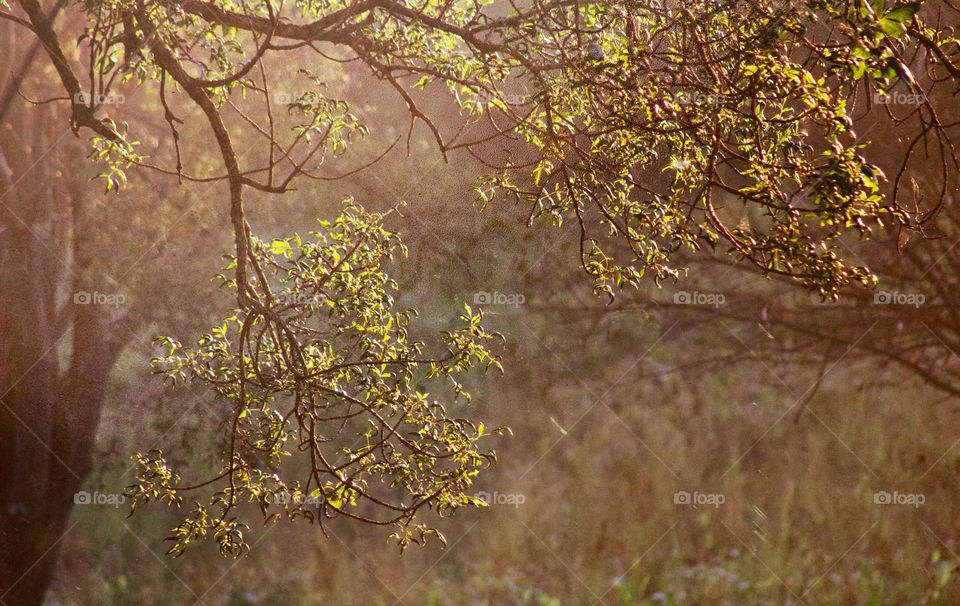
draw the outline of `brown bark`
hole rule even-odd
[[[54,575],[57,555],[77,492],[91,468],[93,450],[108,375],[127,340],[114,336],[109,315],[100,305],[74,305],[73,293],[83,289],[93,260],[86,247],[94,226],[87,224],[82,211],[84,202],[78,183],[56,178],[47,168],[57,162],[57,151],[49,151],[63,133],[49,125],[57,122],[42,112],[18,107],[7,114],[11,129],[0,133],[0,152],[9,162],[9,171],[0,175],[0,604],[13,606],[41,604]]]

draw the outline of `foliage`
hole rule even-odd
[[[471,397],[458,378],[472,367],[501,367],[487,346],[500,337],[481,326],[482,313],[465,305],[460,328],[441,333],[442,352],[434,354],[408,334],[413,311],[395,311],[392,292],[397,287],[382,269],[384,262],[405,250],[397,235],[383,227],[384,214],[369,214],[351,201],[335,222],[324,221],[309,241],[297,236],[269,243],[256,241],[252,253],[259,265],[257,288],[266,293],[264,307],[240,308],[188,349],[174,339],[160,338],[167,355],[155,360],[158,371],[175,383],[186,381],[204,383],[231,406],[231,427],[222,449],[220,474],[197,487],[212,486],[217,490],[208,503],[195,502],[190,514],[175,528],[170,553],[179,555],[194,541],[212,535],[224,554],[239,555],[244,547],[242,503],[256,504],[265,522],[300,518],[320,522],[339,515],[396,528],[393,535],[402,548],[432,535],[444,540],[436,529],[415,522],[415,514],[425,506],[445,517],[465,505],[484,506],[485,502],[466,493],[478,471],[496,460],[493,452],[482,448],[479,441],[500,432],[455,416],[452,410]],[[180,507],[188,488],[159,452],[136,455],[142,468],[137,483],[129,488],[132,507],[154,499]],[[451,396],[444,402],[436,399],[446,383]],[[234,280],[222,276],[226,285],[236,288]]]
[[[709,0],[681,3],[602,3],[552,7],[545,20],[557,25],[534,36],[525,49],[531,58],[519,66],[520,76],[531,82],[532,93],[515,130],[538,150],[529,186],[517,181],[510,169],[487,179],[479,190],[485,202],[502,190],[511,198],[532,205],[531,216],[543,216],[558,224],[573,217],[580,227],[582,265],[597,281],[597,290],[611,295],[625,284],[634,285],[649,270],[657,280],[681,276],[672,253],[722,243],[765,273],[787,275],[828,295],[852,280],[868,285],[875,281],[867,268],[847,264],[836,241],[847,231],[869,236],[870,226],[908,221],[895,200],[885,202],[880,187],[884,173],[867,161],[853,128],[847,101],[853,91],[873,77],[876,86],[890,87],[899,79],[878,66],[897,63],[899,42],[887,35],[864,39],[863,30],[878,31],[876,14],[826,3],[716,2]],[[885,13],[883,23],[908,20],[916,12],[900,7]],[[824,27],[841,27],[850,40],[818,39]],[[869,41],[871,62],[856,59]]]
[[[910,113],[921,122],[920,138],[936,137],[944,145],[944,126],[903,57],[921,45],[934,49],[928,60],[953,74],[949,55],[956,43],[947,30],[929,27],[920,20],[920,2],[861,1],[695,0],[681,4],[630,1],[574,3],[550,0],[498,13],[498,4],[476,0],[376,2],[298,0],[290,6],[265,1],[240,10],[230,3],[172,1],[143,5],[121,0],[88,1],[92,24],[87,38],[99,65],[97,91],[117,78],[173,78],[183,88],[200,87],[222,107],[240,92],[264,99],[253,115],[262,117],[276,91],[253,67],[264,57],[300,48],[298,42],[330,45],[337,61],[359,61],[392,86],[409,109],[411,122],[426,122],[442,151],[481,148],[492,132],[520,137],[528,146],[507,161],[485,160],[493,170],[477,187],[484,203],[498,194],[530,206],[532,216],[557,224],[572,220],[580,227],[582,267],[595,279],[597,291],[611,295],[650,272],[658,281],[683,274],[674,252],[721,244],[765,273],[783,275],[830,296],[850,281],[871,285],[876,280],[868,268],[850,264],[838,239],[848,232],[866,238],[874,227],[922,220],[922,211],[899,200],[900,174],[891,193],[883,191],[884,171],[867,160],[851,118],[857,90],[883,95],[898,86],[919,99]],[[469,115],[490,125],[481,136],[447,135],[414,93],[442,81]],[[289,105],[302,110],[327,106],[322,81],[303,70],[318,85],[307,105],[298,100]],[[323,119],[294,126],[294,142],[272,161],[279,167],[308,130]],[[529,91],[520,102],[505,102],[504,88],[519,82]],[[307,169],[298,160],[280,189]],[[272,146],[278,145],[273,128],[256,127]],[[248,181],[246,185],[275,189],[277,184]],[[271,44],[275,38],[295,42],[288,48]],[[162,56],[169,50],[177,65]],[[343,149],[334,136],[332,149]]]

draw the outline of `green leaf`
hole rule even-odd
[[[896,38],[900,36],[904,31],[904,26],[900,21],[884,18],[879,21],[881,28],[888,36]]]
[[[911,2],[895,7],[884,15],[882,21],[890,21],[898,23],[902,23],[909,20],[920,11],[922,4],[921,2]]]
[[[289,257],[292,251],[290,244],[286,241],[276,239],[272,241],[271,248],[271,252],[276,255],[283,255]]]

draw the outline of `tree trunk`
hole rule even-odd
[[[0,431],[3,435],[0,489],[0,598],[5,605],[40,605],[53,576],[60,542],[68,528],[68,521],[75,497],[92,466],[92,457],[107,376],[116,356],[99,343],[94,344],[59,381],[47,381],[46,385],[59,383],[60,390],[53,401],[48,400],[50,389],[42,389],[43,394],[32,393],[30,387],[37,382],[42,382],[47,364],[37,364],[12,392],[14,397],[3,397],[5,406],[0,415]],[[50,442],[41,443],[40,435],[50,435]],[[36,414],[51,407],[52,414]]]
[[[96,229],[84,221],[82,189],[62,174],[70,174],[69,163],[58,176],[47,168],[63,161],[51,149],[63,134],[49,125],[64,123],[34,110],[8,113],[10,129],[0,133],[0,368],[0,606],[40,605],[54,575],[57,553],[68,524],[74,497],[92,466],[92,458],[108,375],[128,339],[116,337],[111,307],[75,304],[74,292],[94,290],[88,286],[93,258],[87,249]]]

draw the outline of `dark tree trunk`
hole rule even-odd
[[[117,337],[109,307],[74,304],[74,293],[87,289],[93,263],[87,247],[97,231],[84,221],[82,190],[77,181],[71,181],[68,163],[60,175],[46,168],[62,161],[54,147],[62,141],[64,121],[43,115],[39,110],[10,110],[3,122],[12,128],[0,132],[0,604],[7,606],[39,606],[54,576],[57,554],[68,525],[75,494],[90,471],[107,378],[127,339]]]
[[[3,434],[2,451],[2,475],[0,481],[0,569],[0,599],[7,605],[40,605],[53,576],[60,542],[68,528],[68,522],[75,495],[91,469],[92,457],[107,376],[116,356],[98,343],[91,343],[92,347],[57,381],[43,381],[50,364],[38,363],[3,401],[5,405],[0,413],[0,430]],[[31,391],[37,382],[44,382],[42,390]],[[57,393],[51,394],[50,384],[58,384]],[[41,436],[50,440],[42,443]]]

